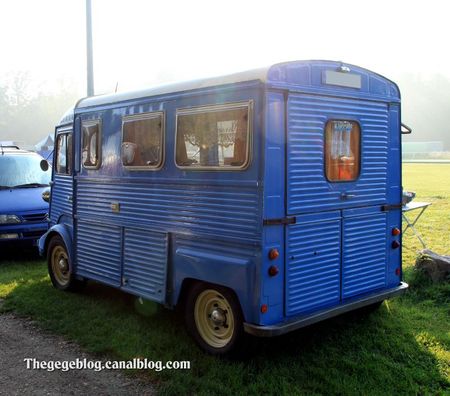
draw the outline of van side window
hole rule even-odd
[[[164,116],[162,112],[148,113],[124,117],[122,124],[122,137],[121,152],[122,164],[128,168],[145,169],[158,168],[162,165],[163,157],[163,140]]]
[[[101,159],[101,136],[100,120],[90,121],[83,122],[82,127],[82,163],[85,168],[90,168],[97,169],[100,167]]]
[[[352,181],[358,179],[360,172],[360,142],[361,138],[360,128],[358,123],[354,121],[340,120],[331,120],[327,122],[325,129],[325,166],[326,176],[328,180],[333,182],[342,181]]]
[[[72,172],[72,133],[62,133],[57,136],[56,149],[56,158],[55,163],[56,173],[61,174],[65,174],[70,175]]]
[[[246,167],[249,161],[249,147],[251,123],[251,102],[218,106],[213,106],[181,110],[177,112],[176,161],[177,166],[184,168],[197,169],[241,169]]]

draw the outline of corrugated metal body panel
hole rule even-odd
[[[120,286],[121,282],[121,246],[122,240],[120,227],[84,222],[79,221],[77,225],[77,250],[76,254],[77,260],[77,274],[115,286]]]
[[[125,228],[124,233],[124,248],[123,289],[147,298],[161,303],[165,301],[166,280],[167,266],[167,254],[168,238],[167,234],[152,232],[140,229]]]
[[[175,235],[173,237],[173,242],[177,249],[192,249],[199,252],[207,252],[218,257],[218,258],[241,264],[254,259],[259,253],[259,247],[254,245],[236,244],[215,239],[209,239],[199,238],[194,235],[190,236],[184,235]]]
[[[387,254],[386,250],[387,242],[387,216],[385,212],[374,215],[349,218],[344,218],[343,223],[343,269],[342,299],[370,291],[379,288],[384,287],[386,283],[386,272]]]
[[[70,216],[72,215],[72,203],[71,199],[73,195],[73,180],[71,176],[63,176],[56,174],[54,176],[54,184],[51,191],[52,197],[51,199],[50,212],[51,225],[55,225],[63,214]]]
[[[259,219],[258,188],[231,186],[211,186],[195,184],[164,184],[160,183],[148,184],[126,183],[120,184],[112,182],[97,183],[78,179],[77,213],[80,218],[84,218],[93,216],[107,222],[134,226],[145,225],[162,228],[165,230],[172,229],[177,232],[194,233],[206,233],[210,235],[239,238],[255,241],[261,233],[261,225]],[[119,203],[120,209],[119,213],[114,213],[111,208],[111,203]]]
[[[311,310],[315,308],[339,302],[340,298],[340,265],[341,255],[340,251],[341,237],[341,220],[328,221],[287,226],[286,277],[286,303],[285,307],[287,316]]]
[[[388,109],[386,103],[365,101],[352,99],[306,95],[290,94],[288,104],[288,184],[287,188],[288,200],[288,206],[287,210],[289,214],[303,213],[344,208],[354,206],[372,205],[385,202],[387,194],[388,144]],[[359,179],[354,182],[338,183],[329,183],[326,179],[324,172],[324,137],[325,123],[331,119],[357,120],[361,127],[361,171]],[[344,192],[355,196],[348,200],[342,200],[340,195]]]
[[[261,256],[261,248],[253,243],[240,243],[233,240],[228,240],[217,238],[200,237],[196,235],[184,235],[170,234],[170,250],[171,266],[168,278],[168,289],[174,291],[168,295],[168,302],[176,305],[183,281],[188,278],[199,279],[214,284],[218,284],[231,289],[235,292],[240,301],[244,316],[248,320],[256,321],[256,315],[261,311],[253,309],[258,303],[260,292],[258,280],[256,276],[258,263]]]

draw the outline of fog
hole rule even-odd
[[[445,2],[434,0],[426,2],[381,0],[373,4],[350,0],[344,3],[327,0],[316,3],[296,0],[211,2],[202,0],[154,2],[135,0],[125,2],[92,0],[95,94],[137,88],[173,81],[180,81],[225,74],[292,60],[307,59],[330,59],[358,65],[388,77],[399,85],[402,93],[402,118],[415,132],[404,141],[443,141],[445,150],[450,150],[450,131],[445,118],[450,109],[450,52],[442,48],[450,34]],[[55,124],[68,107],[86,93],[85,36],[85,0],[79,0],[17,0],[13,2],[1,2],[0,47],[0,140],[13,140],[33,144],[52,132]]]

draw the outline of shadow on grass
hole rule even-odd
[[[31,246],[27,245],[9,244],[4,243],[3,245],[0,245],[0,265],[4,265],[7,263],[20,263],[24,261],[30,262],[31,261],[40,261],[44,259],[39,256],[38,248]]]
[[[150,379],[160,385],[160,393],[165,394],[343,394],[408,394],[439,393],[449,389],[449,383],[438,368],[440,363],[434,355],[416,340],[417,329],[408,320],[408,311],[403,312],[401,300],[383,306],[371,315],[353,312],[278,338],[251,340],[251,353],[247,358],[233,361],[214,358],[201,352],[186,334],[181,315],[175,311],[168,311],[151,302],[140,304],[136,298],[109,287],[92,283],[80,294],[64,293],[51,288],[48,278],[41,278],[18,284],[8,295],[3,308],[32,317],[45,328],[61,334],[85,347],[90,352],[120,360],[144,357],[153,360],[191,360],[191,369],[186,371],[149,372]]]

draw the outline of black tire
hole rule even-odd
[[[84,288],[86,281],[77,279],[74,276],[72,272],[72,264],[65,244],[63,240],[60,236],[53,236],[49,243],[47,251],[47,260],[49,276],[54,287],[60,290],[67,291],[78,291]]]
[[[185,320],[188,331],[200,347],[210,354],[214,355],[223,356],[235,354],[241,344],[244,337],[243,324],[243,317],[240,305],[234,293],[230,290],[221,286],[200,282],[192,285],[187,294],[187,300],[185,306]]]

